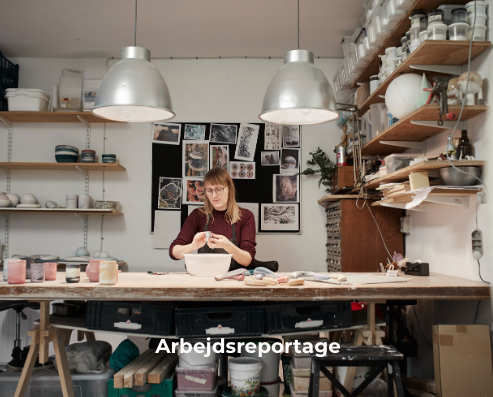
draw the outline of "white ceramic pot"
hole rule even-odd
[[[240,357],[229,360],[229,368],[231,383],[231,394],[237,396],[252,396],[258,394],[260,387],[260,374],[262,367],[262,362],[260,359],[251,357]]]
[[[205,353],[198,353],[192,349],[190,352],[183,352],[178,351],[179,357],[179,366],[183,368],[193,368],[199,366],[206,366],[210,367],[212,365],[216,362],[216,353],[211,351],[209,357],[205,357]]]
[[[230,254],[185,254],[185,264],[188,272],[195,276],[208,277],[212,277],[229,272],[232,255]]]

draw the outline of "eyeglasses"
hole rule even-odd
[[[215,192],[217,196],[219,196],[223,194],[226,187],[221,187],[223,188],[209,189],[205,189],[208,196],[212,196],[214,193]]]

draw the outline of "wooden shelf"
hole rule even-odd
[[[362,151],[362,156],[381,155],[386,155],[404,152],[407,148],[381,144],[381,141],[405,141],[422,142],[431,137],[443,132],[445,128],[430,127],[411,124],[411,121],[439,121],[439,105],[424,105],[406,117],[400,120],[396,123],[379,134],[363,146]],[[461,121],[465,121],[482,113],[487,111],[490,107],[482,105],[472,105],[470,106],[465,106],[462,114]],[[447,107],[450,112],[455,112],[458,117],[461,107],[461,105]],[[443,121],[449,121],[444,115]]]
[[[428,171],[435,171],[441,168],[445,168],[451,166],[447,161],[421,161],[421,162],[414,164],[377,179],[373,180],[364,186],[368,190],[373,190],[381,184],[392,183],[398,183],[406,181],[411,173],[411,172]],[[483,166],[487,163],[484,161],[478,161],[451,161],[456,166]]]
[[[365,82],[369,81],[371,76],[378,74],[380,59],[378,55],[384,55],[386,47],[387,48],[401,45],[401,38],[410,29],[410,22],[409,18],[415,10],[419,10],[427,13],[432,10],[437,9],[439,5],[452,4],[467,4],[469,0],[417,0],[408,12],[399,22],[390,35],[383,43],[377,53],[375,53],[373,57],[354,82],[350,88],[353,89],[358,87],[357,82]]]
[[[334,202],[343,199],[356,199],[358,198],[358,194],[353,194],[349,195],[347,194],[341,194],[339,195],[329,195],[325,196],[318,200],[318,205],[322,205],[329,202]],[[365,199],[365,198],[362,194],[359,199]],[[372,197],[366,197],[367,200],[368,199],[375,199]]]
[[[120,123],[116,121],[101,118],[94,115],[90,112],[49,112],[15,111],[5,111],[0,113],[0,117],[10,122],[48,122],[52,123],[56,122],[65,123],[78,123],[82,121],[76,116],[79,116],[89,123]]]
[[[0,162],[0,169],[15,170],[77,170],[77,168],[88,171],[125,171],[125,168],[118,163],[48,163],[26,162]]]
[[[441,41],[426,40],[411,54],[395,70],[377,89],[365,102],[362,106],[359,112],[362,116],[368,109],[371,104],[380,103],[385,103],[384,99],[379,96],[384,95],[390,83],[396,78],[403,74],[410,73],[422,74],[423,71],[412,69],[410,65],[448,65],[461,66],[467,63],[469,50],[469,41]],[[491,46],[491,42],[478,42],[474,41],[471,51],[472,58],[476,57]],[[445,74],[443,73],[425,72],[428,79],[431,83],[431,77]],[[374,74],[379,74],[377,70]]]
[[[45,213],[55,214],[69,214],[92,215],[103,215],[116,216],[123,215],[123,213],[119,211],[102,209],[78,209],[56,208],[22,208],[6,207],[2,207],[0,210],[0,217],[2,213],[28,213],[41,214]]]

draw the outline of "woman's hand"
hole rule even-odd
[[[204,232],[200,232],[195,235],[191,244],[192,251],[197,250],[203,247],[206,243],[206,233]]]
[[[229,254],[230,252],[232,244],[233,245],[231,241],[224,236],[215,234],[211,234],[213,235],[208,240],[208,244],[209,248],[213,249],[216,248],[220,248],[225,249]]]

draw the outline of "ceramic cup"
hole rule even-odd
[[[91,196],[89,195],[79,195],[78,198],[78,208],[81,209],[89,209],[90,207],[91,200]]]
[[[102,154],[102,162],[105,163],[115,163],[116,161],[116,154]]]
[[[87,149],[81,151],[81,162],[84,163],[95,163],[95,158],[96,152],[93,150]]]
[[[19,259],[10,259],[8,262],[8,284],[25,284],[26,278],[26,261]]]
[[[31,271],[30,274],[30,279],[32,283],[39,283],[44,282],[45,278],[45,268],[44,263],[32,263],[30,267]]]
[[[67,283],[78,283],[80,280],[80,265],[76,264],[67,264],[66,267],[66,279]]]
[[[116,261],[103,261],[105,260],[99,262],[99,281],[101,285],[115,285],[118,280],[118,266]]]
[[[78,198],[78,196],[76,195],[66,195],[66,208],[75,209],[77,208]]]
[[[101,260],[94,259],[92,259],[88,261],[90,262],[86,268],[86,274],[88,277],[90,282],[99,282],[100,264]]]
[[[57,278],[57,263],[55,262],[49,263],[51,262],[46,262],[44,263],[45,271],[45,280],[48,281],[55,281]]]

